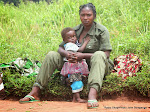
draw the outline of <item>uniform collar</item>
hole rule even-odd
[[[79,38],[79,36],[81,33],[83,29],[83,24],[82,24],[78,25],[78,26],[74,28],[76,32],[77,38]],[[96,27],[96,22],[93,22],[93,24],[91,28],[88,32],[87,34],[90,35],[94,35],[95,31],[95,28],[93,27]]]
[[[88,32],[87,34],[90,35],[94,35],[95,33],[95,29],[96,23],[94,21],[93,24],[91,28]]]

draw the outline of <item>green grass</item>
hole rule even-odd
[[[150,15],[150,11],[149,7],[150,3],[149,0],[144,1],[140,0],[108,0],[104,1],[100,0],[95,0],[94,2],[85,0],[79,1],[60,0],[56,3],[53,3],[49,5],[45,2],[36,3],[32,2],[27,2],[25,5],[22,1],[18,7],[11,5],[1,3],[0,6],[1,11],[0,14],[0,36],[1,38],[0,43],[1,45],[0,50],[1,50],[0,54],[1,58],[0,63],[5,62],[9,62],[9,61],[18,57],[27,57],[32,59],[36,59],[42,61],[47,53],[51,50],[57,50],[60,43],[62,41],[60,33],[63,28],[68,26],[73,27],[81,23],[79,18],[78,9],[80,5],[88,2],[92,2],[96,6],[97,12],[97,17],[95,21],[99,22],[107,27],[110,33],[110,38],[113,49],[111,56],[112,59],[119,55],[126,54],[132,52],[139,55],[143,58],[145,55],[149,56],[150,54],[150,21],[149,22]]]
[[[24,58],[26,57],[33,60],[38,60],[42,62],[48,52],[53,50],[57,52],[58,46],[62,40],[60,33],[64,27],[73,27],[81,23],[79,16],[79,6],[86,3],[91,2],[96,6],[97,16],[95,21],[107,27],[110,33],[110,39],[113,49],[111,53],[111,58],[112,60],[119,55],[127,54],[129,53],[133,53],[139,56],[142,60],[144,66],[150,66],[150,21],[150,1],[148,0],[103,0],[80,0],[82,1],[74,0],[58,0],[56,3],[55,0],[52,4],[48,4],[43,1],[38,2],[40,3],[28,2],[24,2],[26,3],[21,2],[18,7],[17,7],[12,4],[6,4],[0,3],[0,59],[0,63],[6,63],[10,61],[19,57]],[[149,68],[145,67],[144,71],[141,72],[144,76],[145,74],[150,75],[148,71],[150,70]],[[150,85],[149,81],[150,79],[148,76],[147,81],[149,83],[143,83]],[[120,92],[123,88],[118,87]],[[17,81],[15,85],[21,81]],[[139,91],[143,91],[143,89],[139,89]],[[145,91],[149,91],[149,87],[148,90],[144,89]],[[17,88],[23,87],[21,85]],[[130,87],[127,84],[126,87]],[[137,85],[137,88],[141,86]],[[115,91],[119,91],[116,88]],[[113,89],[109,91],[114,91]],[[27,88],[25,89],[28,92]]]

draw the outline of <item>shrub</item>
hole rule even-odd
[[[149,97],[150,97],[150,67],[146,64],[144,64],[142,68],[141,72],[137,73],[137,76],[129,77],[125,80],[122,80],[120,76],[119,78],[116,74],[112,73],[111,74],[106,76],[103,83],[101,93],[100,91],[100,96],[103,96],[107,94],[111,95],[115,93],[115,94],[117,93],[121,94],[125,91],[131,90],[133,91],[137,91],[144,96]],[[5,90],[7,94],[8,95],[12,95],[20,97],[22,97],[29,93],[31,91],[33,83],[34,83],[35,79],[35,77],[31,77],[27,78],[26,76],[22,76],[14,70],[6,69],[8,70],[3,71],[4,75],[4,80]],[[61,76],[59,73],[60,72],[57,72],[51,76],[51,79],[47,87],[46,86],[43,92],[42,90],[42,94],[44,95],[48,95],[49,94],[56,97],[56,98],[66,100],[71,98],[72,96],[72,92],[70,87],[65,84],[62,83]],[[84,89],[81,93],[81,96],[87,98],[88,93],[87,88],[87,78],[84,82]]]

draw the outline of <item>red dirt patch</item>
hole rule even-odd
[[[120,96],[112,95],[113,96],[107,95],[101,100],[99,100],[99,108],[95,109],[87,109],[86,106],[88,104],[84,103],[75,103],[67,101],[46,101],[43,97],[42,101],[38,102],[23,104],[21,104],[17,101],[15,100],[19,100],[18,98],[14,100],[15,99],[10,97],[6,99],[8,100],[0,100],[0,112],[71,112],[69,111],[74,112],[101,112],[99,111],[106,112],[127,112],[150,112],[150,98],[141,96],[137,95],[139,96],[128,94],[124,94]],[[130,93],[129,91],[128,93]]]
[[[19,102],[17,101],[4,100],[0,100],[0,111],[3,112],[38,112],[73,112],[87,112],[92,111],[92,112],[96,111],[101,112],[99,111],[110,112],[114,111],[123,112],[150,112],[150,102],[146,102],[132,101],[127,101],[120,99],[122,100],[109,100],[99,101],[99,108],[95,109],[87,109],[86,107],[86,103],[76,103],[64,101],[43,101],[31,103],[25,104],[19,104]]]

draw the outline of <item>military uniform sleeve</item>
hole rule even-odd
[[[109,33],[107,29],[108,28],[104,28],[104,29],[100,34],[100,46],[99,50],[102,51],[112,50],[112,47],[110,41]]]
[[[60,47],[64,47],[65,42],[63,41],[62,41],[59,46]]]

